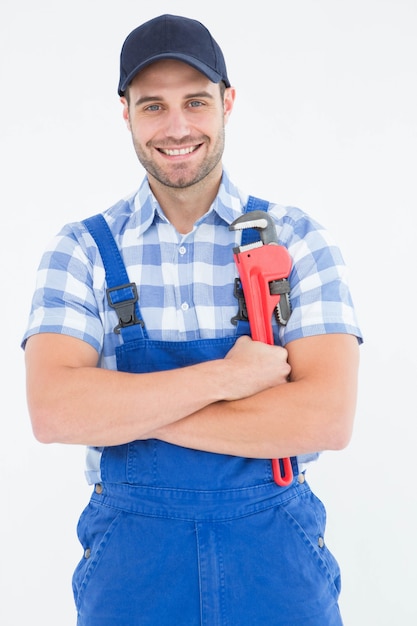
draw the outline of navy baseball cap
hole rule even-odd
[[[225,62],[222,51],[205,26],[198,21],[188,18],[166,14],[152,19],[138,27],[129,34],[123,44],[120,57],[120,76],[118,92],[121,97],[129,84],[140,71],[152,63],[162,59],[175,59],[185,62],[205,75],[214,83],[224,81],[226,87],[230,87]]]

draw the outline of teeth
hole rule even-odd
[[[161,151],[166,154],[170,156],[186,155],[192,152],[197,148],[195,147],[191,147],[187,148],[177,149],[172,150],[168,150],[162,149]]]

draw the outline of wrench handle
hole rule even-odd
[[[287,457],[282,459],[271,459],[274,480],[276,484],[283,487],[288,486],[292,483],[293,478],[293,474],[291,462],[290,458]]]

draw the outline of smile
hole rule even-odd
[[[168,156],[180,156],[189,154],[193,152],[197,149],[198,149],[199,145],[178,149],[165,149],[159,148],[158,150],[164,154]]]

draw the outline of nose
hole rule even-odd
[[[190,129],[186,114],[183,109],[171,109],[168,113],[166,118],[166,122],[165,133],[167,137],[170,137],[178,140],[190,134]]]

